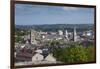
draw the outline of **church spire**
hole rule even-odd
[[[76,42],[77,37],[76,28],[77,27],[74,27],[73,36],[73,41]]]

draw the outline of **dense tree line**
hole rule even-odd
[[[45,24],[43,25],[16,25],[16,28],[19,29],[35,29],[37,31],[41,31],[39,30],[43,31],[47,31],[45,32],[50,31],[55,32],[59,30],[66,30],[66,29],[70,32],[72,32],[74,27],[76,27],[78,29],[76,30],[80,32],[81,30],[81,32],[84,31],[93,29],[93,24]]]

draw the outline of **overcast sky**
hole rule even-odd
[[[64,7],[58,6],[53,6],[39,5],[23,4],[16,4],[15,7],[15,24],[20,25],[32,25],[47,24],[93,24],[94,22],[94,9],[92,8],[84,8],[74,7],[70,7],[62,6]]]

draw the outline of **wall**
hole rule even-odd
[[[10,0],[0,0],[0,69],[9,69],[10,67],[9,68],[10,64],[10,59],[9,61],[10,57]],[[34,69],[98,69],[100,66],[100,53],[99,55],[100,51],[100,45],[99,43],[100,39],[99,41],[100,35],[100,30],[99,32],[100,26],[99,28],[100,24],[100,19],[99,21],[100,15],[99,17],[100,13],[99,13],[98,12],[100,12],[100,6],[99,3],[100,3],[99,0],[29,0],[32,1],[38,1],[49,2],[64,3],[79,4],[83,4],[96,5],[97,7],[97,62],[96,64],[90,64],[78,65],[74,65],[60,66],[45,67],[41,67],[35,68]],[[28,69],[32,69],[34,68],[26,68]]]

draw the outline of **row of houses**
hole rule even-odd
[[[41,63],[44,63],[45,62],[45,63],[56,63],[56,58],[53,57],[53,55],[50,53],[48,48],[42,48],[42,47],[40,48],[40,47],[35,46],[31,44],[26,44],[24,46],[22,45],[22,46],[20,46],[20,48],[18,47],[18,48],[16,48],[16,51],[15,51],[15,62],[17,62],[15,64],[17,63],[17,64],[19,63],[19,64],[23,62],[32,62],[32,64],[39,64],[41,62]],[[17,46],[16,47],[17,47]],[[39,63],[38,63],[39,62]]]

